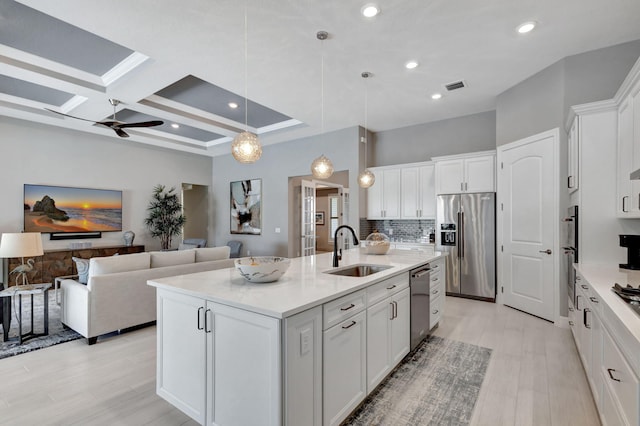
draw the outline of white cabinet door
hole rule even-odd
[[[436,219],[436,206],[435,183],[435,166],[431,163],[430,165],[420,166],[419,175],[420,188],[419,192],[420,204],[419,206],[420,210],[420,218],[425,219]]]
[[[208,302],[207,309],[212,313],[207,313],[207,326],[208,354],[207,362],[211,372],[208,376],[207,395],[207,425],[282,425],[282,396],[281,341],[280,321],[274,318],[227,306]],[[183,351],[188,352],[188,347],[182,347]]]
[[[495,156],[491,155],[485,155],[487,156],[482,156],[464,159],[464,173],[465,177],[464,192],[495,192]]]
[[[420,167],[403,167],[401,171],[401,219],[416,219],[421,217],[420,210],[421,206],[420,193]]]
[[[339,425],[364,398],[367,392],[366,379],[366,310],[334,326],[323,333],[323,425]]]
[[[632,144],[633,148],[633,160],[631,173],[632,172],[640,169],[640,81],[634,88],[631,93],[633,110],[633,140]],[[631,195],[632,201],[631,205],[636,217],[640,217],[640,180],[633,180],[631,183]],[[628,175],[626,179],[630,179]]]
[[[157,289],[157,373],[156,390],[158,395],[201,424],[205,424],[206,358],[206,334],[204,330],[205,303],[202,299]]]
[[[463,192],[464,186],[464,162],[461,158],[456,160],[451,160],[437,161],[435,165],[435,172],[436,194],[451,194]]]
[[[390,349],[392,320],[395,310],[390,296],[367,309],[367,393],[372,392],[375,388],[387,375],[391,371],[392,367],[390,356]]]
[[[632,183],[628,176],[633,170],[633,138],[634,134],[633,121],[633,101],[629,98],[620,105],[618,112],[617,171],[618,174],[616,210],[619,217],[629,217],[633,214],[632,197],[631,193],[632,189]]]
[[[410,347],[410,289],[407,288],[392,296],[392,303],[395,304],[395,310],[391,324],[391,336],[390,344],[391,368],[393,368],[409,353]]]
[[[400,201],[401,193],[401,183],[400,168],[373,168],[369,169],[375,174],[375,182],[367,191],[367,219],[399,219],[401,214],[401,205]]]
[[[573,122],[568,135],[568,168],[567,187],[570,194],[578,189],[579,181],[579,122],[580,118],[576,116]]]

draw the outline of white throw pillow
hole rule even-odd
[[[122,272],[126,272],[145,269],[149,269],[150,265],[150,254],[147,252],[130,254],[108,257],[95,257],[90,259],[89,277],[94,276]]]
[[[196,262],[214,261],[216,260],[229,259],[230,253],[230,247],[226,246],[222,246],[220,247],[200,248],[196,248],[195,251],[196,254],[195,259]]]
[[[78,258],[73,256],[72,259],[75,263],[76,268],[78,276],[78,281],[81,283],[86,285],[88,280],[89,268],[90,263],[89,259]]]
[[[161,252],[163,251],[151,252],[151,268],[165,267],[170,266],[193,263],[195,262],[195,250],[189,249],[190,250],[170,251]]]

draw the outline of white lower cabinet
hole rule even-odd
[[[366,312],[362,311],[323,332],[323,425],[339,425],[363,400],[367,394],[366,381]]]
[[[409,329],[410,315],[410,290],[406,288],[397,293],[367,308],[367,393],[373,391],[376,387],[404,357],[410,350],[410,333]]]
[[[278,425],[282,424],[281,354],[280,323],[277,319],[215,303],[198,298],[157,289],[158,331],[157,393],[201,424],[212,425]]]

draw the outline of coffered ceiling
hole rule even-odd
[[[114,0],[107,2],[95,0],[0,0],[0,115],[117,138],[112,130],[49,112],[45,108],[90,120],[105,120],[114,114],[109,98],[120,99],[115,118],[123,122],[164,120],[164,126],[128,129],[130,143],[142,143],[207,155],[227,154],[232,137],[246,128],[257,133],[265,146],[365,123],[365,91],[368,99],[367,126],[375,132],[495,109],[497,95],[563,57],[640,38],[640,1],[627,0],[457,0],[379,0],[380,15],[365,19],[360,12],[367,0],[247,0],[245,34],[245,2],[236,0]],[[529,34],[517,34],[516,27],[524,21],[537,21],[537,27]],[[467,87],[449,92],[444,85],[463,79]],[[330,38],[321,42],[315,37],[318,30],[327,30]],[[410,60],[418,61],[418,67],[410,71],[403,66]],[[366,81],[359,76],[364,70],[374,75]],[[438,101],[430,99],[435,92],[444,94]]]

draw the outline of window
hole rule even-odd
[[[328,240],[332,242],[335,232],[339,225],[339,220],[338,205],[340,199],[338,195],[331,195],[328,197],[329,203],[329,235]]]

